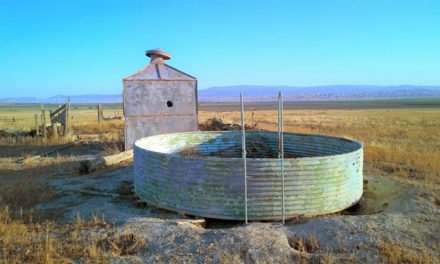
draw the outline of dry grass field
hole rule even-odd
[[[0,263],[108,263],[112,260],[122,263],[173,263],[192,262],[223,263],[362,263],[369,262],[408,263],[439,263],[438,217],[440,201],[440,108],[298,109],[286,109],[284,113],[285,131],[341,136],[359,141],[364,145],[365,174],[379,176],[378,190],[383,187],[383,193],[370,191],[369,195],[382,196],[390,205],[389,214],[370,215],[365,217],[347,216],[343,213],[304,220],[300,219],[293,220],[285,227],[274,226],[269,223],[253,223],[247,227],[240,224],[218,231],[171,224],[177,216],[151,208],[123,210],[116,206],[133,207],[128,197],[130,188],[130,163],[86,176],[81,174],[70,165],[76,155],[94,153],[114,153],[119,151],[123,122],[119,120],[97,123],[96,106],[74,105],[72,109],[72,129],[79,138],[99,138],[99,143],[86,141],[73,148],[38,160],[38,165],[19,162],[51,147],[68,143],[63,138],[55,141],[30,138],[0,137]],[[4,106],[0,107],[0,130],[29,129],[34,128],[34,115],[40,111],[38,106]],[[277,111],[270,109],[246,111],[245,123],[256,125],[256,129],[277,130]],[[203,123],[212,118],[220,119],[227,123],[239,123],[240,113],[227,108],[208,109],[201,107],[198,120]],[[394,199],[394,185],[411,195],[400,201]],[[123,112],[118,105],[105,107],[104,115],[118,115]],[[336,228],[340,236],[325,238],[325,233]],[[84,184],[80,195],[68,186]],[[147,210],[149,225],[139,220]],[[110,178],[116,181],[111,187],[104,184]],[[414,217],[406,215],[418,206]],[[117,193],[120,200],[114,202],[113,191]],[[115,221],[110,220],[112,212],[117,216]],[[266,238],[252,242],[256,236]],[[291,234],[305,234],[298,237]],[[305,233],[309,228],[314,232]]]
[[[440,183],[440,109],[396,109],[312,110],[284,110],[284,131],[289,132],[320,134],[344,137],[360,141],[364,146],[364,157],[367,168],[388,175],[410,180],[433,187]],[[273,110],[246,112],[245,120],[247,124],[257,123],[257,128],[265,130],[277,130],[277,112]],[[201,122],[214,117],[222,119],[227,123],[240,123],[240,113],[236,111],[201,112],[199,118]]]

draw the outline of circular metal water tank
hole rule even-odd
[[[143,138],[136,141],[134,149],[134,184],[136,194],[149,204],[176,212],[205,217],[222,219],[241,220],[245,218],[243,159],[241,157],[241,134],[238,130],[226,132],[189,132],[157,135]],[[362,195],[363,187],[362,171],[363,165],[363,149],[360,143],[342,138],[318,135],[284,133],[285,213],[287,218],[302,215],[316,215],[336,212],[356,204]],[[278,136],[276,132],[255,131],[246,133],[247,163],[248,220],[277,220],[282,218],[282,194],[281,161],[278,157]]]

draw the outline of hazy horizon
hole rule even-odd
[[[440,86],[413,86],[409,85],[395,86],[344,85],[322,86],[299,87],[287,86],[280,86],[236,85],[234,86],[221,86],[198,90],[198,99],[202,101],[223,101],[238,100],[240,93],[244,93],[246,98],[259,101],[278,96],[278,92],[282,93],[286,100],[334,100],[395,99],[406,98],[440,98]],[[45,97],[30,97],[32,96],[0,98],[0,102],[13,103],[59,103],[64,102],[71,98],[73,103],[115,103],[122,102],[122,93],[105,94],[90,93],[77,95],[61,94]]]

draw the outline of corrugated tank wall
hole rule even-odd
[[[157,135],[141,139],[135,143],[134,154],[134,180],[136,193],[148,203],[165,209],[198,216],[222,219],[244,220],[244,176],[243,161],[241,157],[241,133],[234,132],[193,132]],[[284,138],[285,164],[285,206],[286,218],[301,215],[316,215],[340,211],[358,202],[362,194],[363,181],[362,177],[363,157],[362,145],[354,141],[341,138],[316,135],[285,133]],[[255,131],[246,133],[247,163],[248,213],[248,220],[277,220],[282,218],[282,201],[281,160],[277,158],[278,137],[276,132]]]

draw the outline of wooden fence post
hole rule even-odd
[[[70,104],[70,98],[69,96],[69,100],[66,105],[65,114],[65,120],[64,133],[64,137],[66,137],[68,135],[69,131],[69,126],[70,120],[69,120]]]
[[[98,119],[98,123],[101,123],[103,114],[102,105],[100,104],[97,105]]]
[[[52,123],[52,138],[55,140],[59,139],[58,138],[58,128],[57,123]]]
[[[42,109],[41,120],[42,118],[42,134],[44,139],[45,139],[47,135],[46,126],[46,122],[45,109]]]
[[[39,136],[39,131],[38,118],[38,114],[35,114],[35,129],[36,133],[35,131],[36,136]]]

